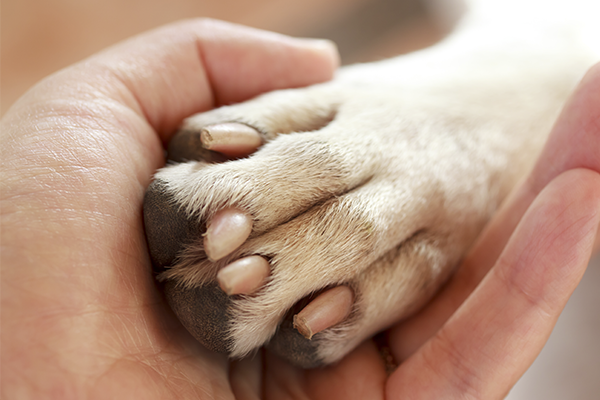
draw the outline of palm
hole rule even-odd
[[[153,281],[144,249],[139,227],[131,232],[132,237],[136,237],[135,244],[114,249],[114,254],[122,254],[121,259],[105,259],[106,279],[104,286],[98,285],[98,293],[104,293],[102,303],[97,305],[99,313],[91,313],[87,321],[81,320],[82,326],[89,325],[97,327],[88,337],[80,337],[82,346],[89,347],[94,342],[93,349],[89,355],[91,363],[101,363],[103,367],[91,381],[99,380],[105,383],[97,386],[99,398],[124,398],[165,399],[198,398],[198,394],[204,394],[199,398],[218,398],[228,390],[226,360],[221,356],[211,353],[197,344],[187,333],[170,312]],[[107,396],[107,389],[115,392]],[[87,296],[83,289],[80,297]]]

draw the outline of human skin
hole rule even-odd
[[[171,313],[153,279],[142,226],[141,209],[143,195],[154,171],[164,164],[163,148],[183,117],[221,105],[244,100],[264,91],[306,85],[330,79],[338,62],[334,51],[327,42],[306,42],[210,20],[195,20],[178,23],[131,39],[53,75],[34,87],[9,110],[2,121],[2,398],[80,398],[207,399],[308,398],[312,399],[443,398],[502,398],[538,355],[566,302],[582,276],[593,249],[600,219],[600,67],[593,67],[566,106],[532,175],[513,195],[489,225],[453,279],[421,313],[388,331],[389,345],[400,366],[388,377],[374,343],[368,340],[338,364],[317,370],[302,371],[263,351],[253,358],[234,363],[205,349],[190,336]]]

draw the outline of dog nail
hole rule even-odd
[[[221,269],[217,275],[217,279],[222,290],[229,295],[244,294],[251,294],[262,286],[265,280],[270,275],[270,270],[269,263],[262,256],[250,256],[238,260]]]
[[[293,326],[305,337],[310,340],[314,334],[337,324],[345,320],[351,312],[354,298],[353,292],[348,286],[338,286],[322,293],[309,303],[301,312],[294,316],[293,321]]]
[[[253,222],[251,216],[244,212],[235,208],[227,208],[217,212],[212,219],[204,236],[204,248],[208,258],[212,261],[216,261],[226,256],[239,247],[247,239],[251,232]]]
[[[254,152],[262,143],[262,139],[258,131],[246,125],[238,123],[223,123],[206,127],[201,130],[201,141],[204,148],[214,151],[219,152],[231,157],[239,157],[246,156]]]

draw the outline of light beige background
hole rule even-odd
[[[428,19],[418,0],[156,0],[2,0],[1,41],[2,70],[1,81],[2,101],[1,114],[31,86],[44,77],[125,38],[170,22],[193,17],[207,17],[225,20],[296,36],[323,37],[335,40],[340,47],[344,62],[369,61],[405,52],[432,42],[440,35]]]
[[[192,17],[212,17],[298,36],[328,37],[338,42],[345,63],[374,60],[415,49],[433,42],[441,37],[442,29],[429,10],[413,0],[194,0],[2,0],[1,28],[2,32],[1,111],[2,115],[13,102],[37,81],[57,70],[82,59],[124,38],[169,22]],[[600,399],[600,312],[600,257],[596,257],[592,262],[581,284],[570,301],[547,345],[538,359],[509,395],[509,400]]]

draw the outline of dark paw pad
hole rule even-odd
[[[146,192],[143,207],[145,229],[150,255],[155,272],[161,272],[173,264],[183,246],[193,240],[198,240],[201,236],[201,228],[199,223],[190,219],[185,211],[175,203],[173,197],[166,191],[166,185],[158,180],[151,183]]]
[[[181,286],[172,281],[167,281],[163,287],[170,306],[186,329],[201,343],[209,349],[221,353],[228,353],[232,343],[226,336],[230,319],[228,309],[231,302],[230,298],[217,285],[211,285],[189,289]]]

